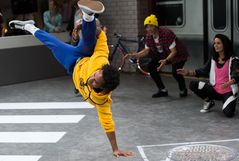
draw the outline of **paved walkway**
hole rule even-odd
[[[111,149],[107,139],[99,124],[96,111],[89,105],[85,103],[81,97],[75,97],[73,91],[73,86],[70,77],[63,77],[24,83],[0,87],[0,160],[9,161],[115,161],[164,161],[169,150],[177,146],[198,143],[202,143],[222,145],[239,150],[239,141],[238,132],[239,117],[238,112],[235,117],[230,119],[224,117],[221,111],[221,102],[216,102],[216,106],[210,113],[204,114],[199,112],[203,102],[190,92],[188,97],[184,98],[180,98],[176,82],[172,77],[163,77],[165,84],[169,91],[169,97],[163,98],[151,98],[152,94],[157,91],[154,84],[151,79],[138,74],[122,74],[121,84],[119,88],[114,91],[112,109],[117,131],[116,131],[119,147],[123,149],[133,150],[136,155],[130,158],[114,158],[111,154]]]

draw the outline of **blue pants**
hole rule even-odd
[[[67,71],[67,73],[71,75],[73,72],[74,67],[77,60],[81,57],[89,57],[93,54],[95,45],[96,43],[96,24],[95,19],[91,22],[87,22],[83,20],[82,27],[82,36],[79,43],[78,42],[77,46],[73,46],[59,40],[53,36],[46,32],[42,30],[37,30],[34,35],[37,38],[44,44],[52,51],[52,53],[59,63],[64,66],[64,67]]]

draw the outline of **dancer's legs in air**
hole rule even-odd
[[[41,30],[35,26],[34,25],[34,21],[30,20],[31,21],[22,21],[14,20],[9,22],[10,27],[24,30],[28,31],[37,38],[51,50],[53,54],[60,64],[62,64],[69,74],[72,74],[74,66],[76,62],[79,58],[87,56],[91,56],[93,53],[96,41],[96,25],[95,18],[93,13],[98,13],[103,12],[104,10],[104,6],[100,3],[95,6],[95,1],[91,8],[92,12],[92,13],[87,13],[83,11],[82,35],[83,36],[81,40],[77,46],[73,46],[59,40],[45,31]],[[87,12],[90,9],[88,8]]]

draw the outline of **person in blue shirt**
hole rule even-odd
[[[52,32],[57,33],[62,32],[62,17],[60,13],[58,11],[58,5],[56,0],[49,0],[48,4],[49,10],[44,12],[43,15],[44,26],[44,30],[47,32],[54,33]]]

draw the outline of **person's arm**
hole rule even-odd
[[[71,37],[71,44],[75,46],[76,45],[77,45],[80,39],[81,25],[80,23],[79,25],[78,25],[73,29]]]
[[[230,80],[229,81],[224,83],[221,85],[221,89],[223,89],[227,88],[236,83],[236,80],[234,78]]]
[[[186,76],[195,76],[196,74],[194,70],[192,71],[190,71],[186,69],[182,68],[183,69],[177,69],[177,74],[180,74]]]
[[[136,58],[137,59],[148,56],[150,49],[151,48],[144,48],[144,49],[137,53],[134,53],[126,54],[124,58],[127,59],[133,58],[134,60]]]
[[[238,69],[239,65],[239,58],[237,57],[236,57],[232,59],[231,66],[231,71],[230,75],[231,79],[227,82],[226,82],[223,84],[222,84],[221,88],[224,89],[234,84],[237,84],[239,81],[239,73]]]
[[[117,143],[115,132],[114,122],[112,116],[112,114],[110,108],[111,98],[108,102],[102,105],[96,105],[96,107],[98,114],[99,120],[101,124],[101,125],[104,130],[111,145],[113,154],[116,157],[124,156],[125,157],[132,156],[134,155],[133,152],[129,151],[124,151],[119,149]]]
[[[209,77],[209,74],[210,72],[212,59],[210,58],[209,58],[205,65],[201,68],[195,70],[195,76],[198,77]]]
[[[133,152],[129,151],[123,151],[119,149],[117,143],[116,139],[115,132],[108,132],[106,133],[112,147],[113,155],[116,157],[125,156],[123,157],[133,156],[134,154]]]
[[[173,59],[171,58],[174,58],[175,57],[177,53],[176,45],[176,43],[174,47],[170,49],[170,53],[169,54],[165,59],[159,60],[160,65],[157,69],[157,71],[161,71],[159,70],[169,62]],[[174,42],[175,44],[175,41]]]

